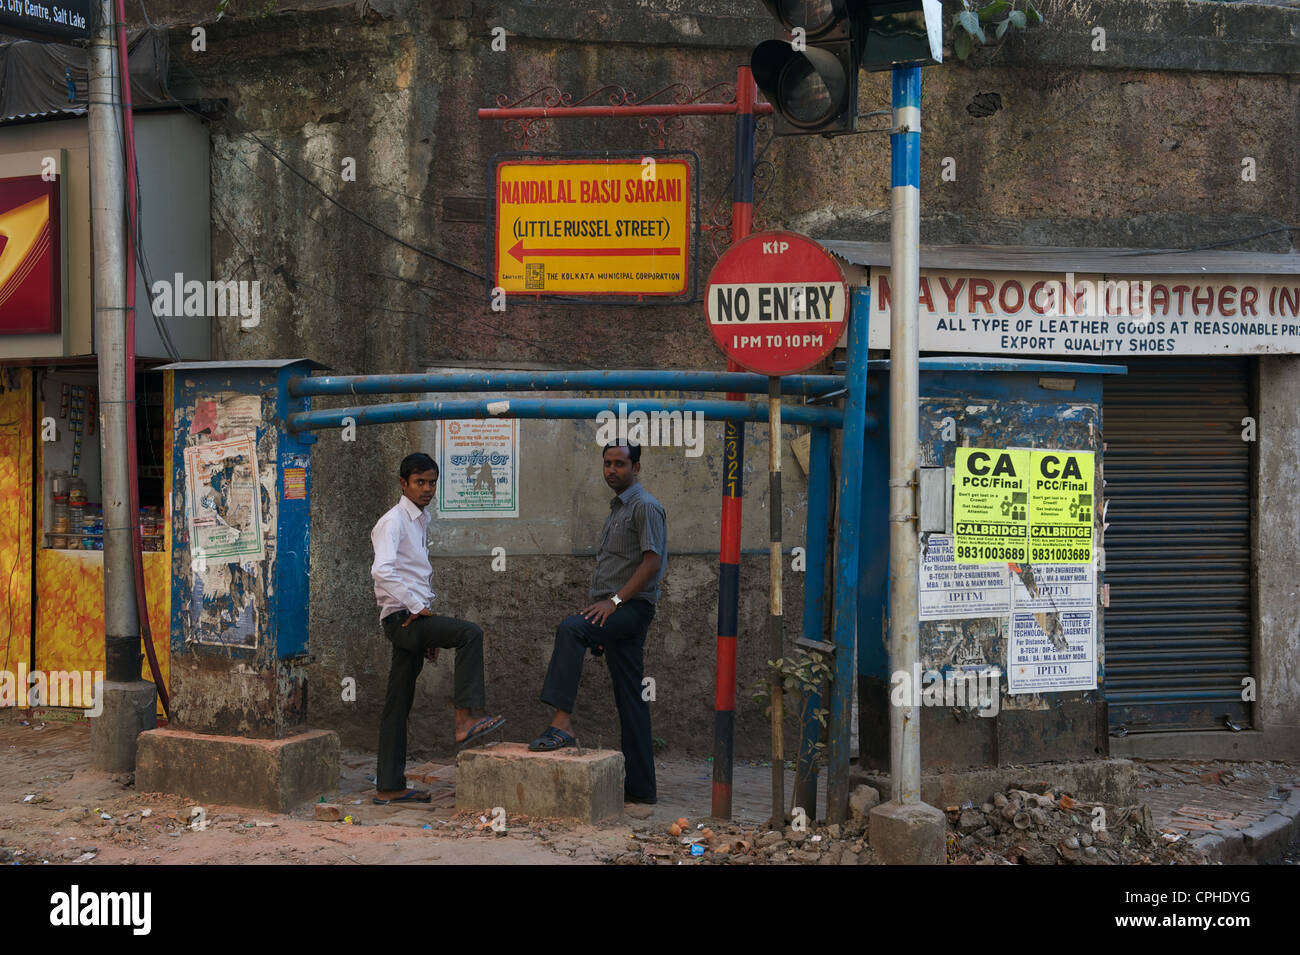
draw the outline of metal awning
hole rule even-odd
[[[1041,358],[971,356],[924,356],[919,358],[919,371],[964,371],[1075,374],[1123,375],[1127,373],[1126,365],[1089,363]],[[872,359],[867,362],[869,372],[888,372],[891,363],[890,359]],[[833,366],[837,374],[842,374],[847,366],[845,361],[835,361]]]
[[[216,370],[221,369],[232,370],[265,368],[266,369],[278,369],[292,365],[301,364],[308,370],[329,370],[327,366],[308,358],[294,358],[292,359],[259,359],[224,361],[187,361],[171,363],[158,367],[158,371]]]
[[[1138,274],[1199,274],[1284,275],[1300,274],[1300,254],[1146,249],[946,245],[921,245],[920,250],[920,268],[926,269],[1067,273]],[[855,265],[888,268],[891,258],[891,243],[822,239],[817,239],[826,249]]]

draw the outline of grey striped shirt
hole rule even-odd
[[[656,575],[636,597],[655,604],[661,595],[660,586],[667,568],[666,519],[664,508],[638,481],[611,500],[609,516],[604,525],[589,594],[592,600],[602,599],[615,593],[629,581],[642,562],[644,552],[653,551],[661,556],[661,565]]]

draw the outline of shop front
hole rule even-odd
[[[1288,674],[1294,648],[1293,587],[1282,567],[1300,563],[1300,547],[1291,505],[1298,490],[1292,459],[1298,436],[1294,397],[1300,377],[1300,256],[1248,253],[1152,253],[1136,250],[922,247],[919,320],[921,357],[951,355],[978,365],[976,357],[1114,365],[1127,373],[1098,376],[1095,448],[1098,457],[1096,555],[1097,729],[1065,714],[1071,694],[1049,691],[1031,698],[1045,746],[1034,758],[1069,758],[1083,748],[1125,755],[1283,756],[1300,749],[1294,714],[1300,709],[1300,683]],[[948,393],[967,396],[947,412],[971,434],[948,443],[1035,447],[1031,434],[1009,435],[991,390],[978,375]],[[870,346],[888,348],[890,297],[888,245],[824,240],[827,247],[863,270],[859,280],[870,288]],[[956,745],[973,731],[966,725],[950,729],[949,763],[977,765],[1012,760],[1006,747]],[[1083,404],[1065,391],[1056,413],[1063,420]],[[1029,389],[1064,387],[1071,375],[1046,375]],[[879,681],[887,675],[869,672],[860,661],[860,676]]]
[[[0,373],[0,525],[5,528],[0,544],[0,571],[8,585],[4,593],[6,628],[0,632],[4,671],[16,675],[19,664],[33,678],[14,704],[59,709],[89,709],[95,705],[93,680],[105,670],[103,535],[100,486],[100,453],[93,406],[97,398],[94,359],[84,362],[5,366]],[[171,433],[163,415],[168,402],[161,374],[145,372],[139,376],[137,432],[140,461],[140,505],[143,560],[150,627],[163,678],[167,679],[170,602],[169,542],[171,522],[169,469],[164,466],[171,449]],[[51,674],[77,674],[83,679],[59,681]],[[154,680],[145,662],[141,677]]]
[[[125,452],[122,448],[101,449],[99,375],[92,302],[90,157],[84,117],[39,121],[0,120],[0,384],[0,685],[0,704],[74,716],[95,706],[95,681],[105,670],[104,582],[101,455]],[[205,126],[187,113],[161,112],[137,117],[144,257],[137,280],[135,429],[145,590],[149,627],[165,681],[169,655],[171,506],[169,394],[162,374],[153,370],[173,355],[203,359],[209,354],[211,321],[204,313],[166,321],[151,311],[151,279],[206,281],[209,273],[208,140]],[[145,663],[141,676],[154,680]]]

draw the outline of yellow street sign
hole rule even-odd
[[[495,219],[493,283],[510,295],[675,296],[690,293],[692,177],[689,161],[648,156],[591,160],[511,160],[498,163],[495,186]]]

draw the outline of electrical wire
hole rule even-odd
[[[320,194],[325,199],[355,219],[401,246],[479,280],[486,282],[486,276],[426,249],[409,242],[388,231],[365,216],[347,206],[323,189],[257,136],[247,133],[249,137],[280,162],[290,172]]]
[[[134,177],[134,209],[127,203],[123,203],[123,210],[125,230],[132,240],[130,244],[134,259],[133,267],[138,267],[144,274],[147,289],[152,291],[153,283],[152,272],[144,249],[142,196],[143,190],[140,185],[138,165],[128,161],[128,153],[125,129],[125,117],[119,117],[115,130],[123,163],[124,174]],[[150,304],[149,311],[154,325],[166,353],[173,362],[179,360],[180,354],[174,343],[164,320],[153,308],[151,295],[149,297]],[[118,65],[123,84],[130,84],[129,53],[126,63]]]
[[[468,319],[488,327],[499,338],[516,341],[534,348],[549,360],[572,364],[575,360],[570,356],[558,356],[542,347],[547,344],[567,346],[568,342],[559,340],[531,339],[511,334],[485,316],[472,314]],[[290,272],[281,265],[276,271],[297,285],[301,285],[340,304],[359,309],[373,309],[378,307],[369,302],[363,303],[347,300],[314,286]],[[229,223],[227,214],[216,198],[211,200],[222,226],[248,258],[247,262],[253,262],[256,274],[255,257],[243,243]],[[382,275],[407,284],[431,298],[424,285],[418,280],[404,277],[383,269]],[[259,175],[236,151],[230,155],[248,170],[252,176],[271,188],[276,188],[278,184]],[[380,306],[381,310],[424,317],[428,314],[421,311]],[[326,224],[310,213],[306,217],[326,229]],[[462,295],[466,294],[435,286],[436,291]],[[594,369],[599,367],[586,362],[578,362],[585,367]],[[456,355],[457,360],[468,360],[467,356]]]

